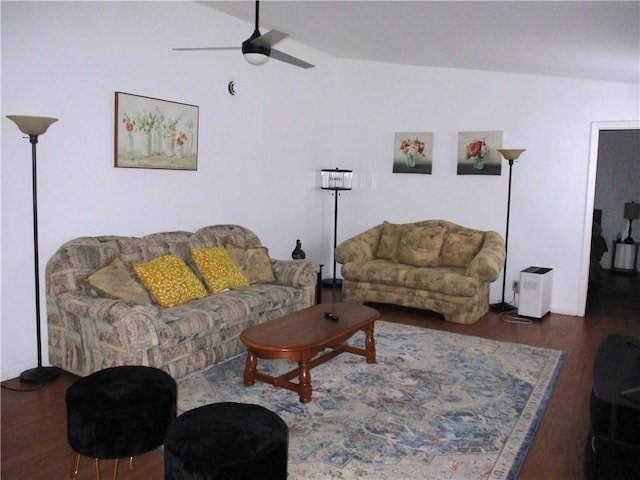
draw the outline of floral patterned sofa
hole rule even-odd
[[[254,232],[238,225],[217,225],[203,228],[194,233],[180,231],[152,234],[141,238],[112,236],[85,237],[72,240],[62,245],[49,261],[46,268],[46,289],[50,363],[67,371],[83,376],[104,368],[119,365],[147,365],[163,369],[176,379],[244,351],[239,335],[245,328],[307,307],[315,303],[318,265],[310,260],[270,260],[267,252]],[[148,295],[134,272],[134,266],[162,257],[171,258],[180,257],[198,280],[202,279],[192,258],[192,249],[219,250],[212,247],[230,246],[234,249],[246,252],[263,250],[272,282],[258,283],[215,293],[206,290],[195,298],[171,307],[161,307],[154,295]],[[91,284],[97,274],[113,267],[116,258],[127,277],[128,286],[135,289],[137,297],[127,300],[114,298]]]
[[[443,314],[447,321],[464,324],[473,324],[489,310],[489,285],[498,278],[505,262],[505,243],[497,232],[473,230],[444,220],[428,220],[409,224],[396,224],[385,222],[341,243],[335,250],[335,260],[342,264],[341,271],[343,278],[342,292],[344,301],[361,303],[368,302],[387,303],[429,310]]]

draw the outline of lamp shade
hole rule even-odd
[[[353,174],[352,170],[341,169],[335,168],[337,169],[325,169],[321,170],[321,188],[328,190],[352,190],[352,180]]]
[[[497,149],[497,150],[506,160],[513,161],[519,158],[519,156],[527,149]]]
[[[640,203],[629,202],[631,203],[625,203],[624,210],[624,219],[635,220],[640,219]]]
[[[38,136],[43,134],[48,130],[49,126],[58,120],[57,118],[38,116],[10,115],[6,117],[15,122],[22,133],[32,136]]]

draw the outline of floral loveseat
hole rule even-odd
[[[465,324],[473,324],[489,310],[489,285],[498,278],[505,262],[505,245],[501,235],[492,231],[485,232],[466,228],[444,220],[428,220],[409,224],[394,224],[385,222],[341,243],[335,250],[335,260],[342,264],[341,271],[343,278],[342,292],[344,301],[361,303],[368,302],[388,303],[429,310],[443,314],[447,321]]]
[[[238,225],[218,225],[203,228],[194,233],[180,231],[152,234],[141,238],[108,236],[78,238],[62,245],[49,261],[46,270],[46,286],[50,363],[65,370],[83,376],[104,368],[119,365],[146,365],[164,369],[176,379],[245,350],[238,336],[247,327],[308,307],[315,302],[318,265],[310,260],[272,260],[254,232]],[[149,295],[134,271],[140,264],[151,265],[159,259],[173,259],[192,272],[185,272],[197,287],[192,299],[167,308],[159,305],[155,295]],[[203,252],[220,251],[220,247],[231,254],[228,258],[249,260],[247,265],[240,265],[245,283],[241,287],[213,293],[203,287],[209,284],[194,263],[193,249]],[[265,279],[251,271],[256,265],[267,268]],[[115,294],[112,279],[114,270],[119,277]],[[260,253],[265,260],[261,263],[249,256]],[[248,284],[252,274],[257,279]],[[104,282],[104,277],[111,277],[110,282]]]

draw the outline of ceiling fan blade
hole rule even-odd
[[[315,66],[311,64],[297,58],[275,49],[271,49],[271,53],[270,57],[293,65],[299,67],[307,69]]]
[[[180,48],[173,48],[174,51],[193,51],[214,50],[241,50],[241,47],[182,47]]]
[[[288,34],[275,30],[271,30],[252,41],[252,43],[266,47],[270,47],[276,44],[284,39],[288,37]]]

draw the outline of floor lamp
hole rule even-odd
[[[42,366],[41,331],[40,304],[39,273],[38,236],[37,205],[36,145],[38,142],[38,137],[46,132],[50,125],[59,119],[49,117],[8,115],[7,118],[16,123],[21,132],[29,136],[29,140],[32,146],[32,184],[33,206],[33,221],[35,292],[36,322],[37,348],[37,353],[38,367],[23,371],[20,376],[21,381],[28,383],[44,383],[53,379],[59,375],[59,370],[55,367],[48,367]]]
[[[321,188],[324,190],[332,190],[335,198],[334,217],[334,232],[333,255],[333,278],[323,280],[322,284],[334,287],[341,287],[342,280],[336,278],[336,269],[335,250],[337,246],[337,233],[338,211],[338,198],[341,191],[352,189],[352,177],[353,173],[351,170],[337,169],[325,169],[321,170]]]
[[[514,162],[526,149],[499,149],[497,150],[509,163],[508,195],[507,204],[506,229],[505,240],[505,259],[503,275],[502,294],[502,301],[491,305],[491,309],[496,312],[509,312],[514,310],[517,308],[510,303],[505,302],[505,293],[507,270],[508,242],[509,234],[510,201],[511,195],[512,166]]]

